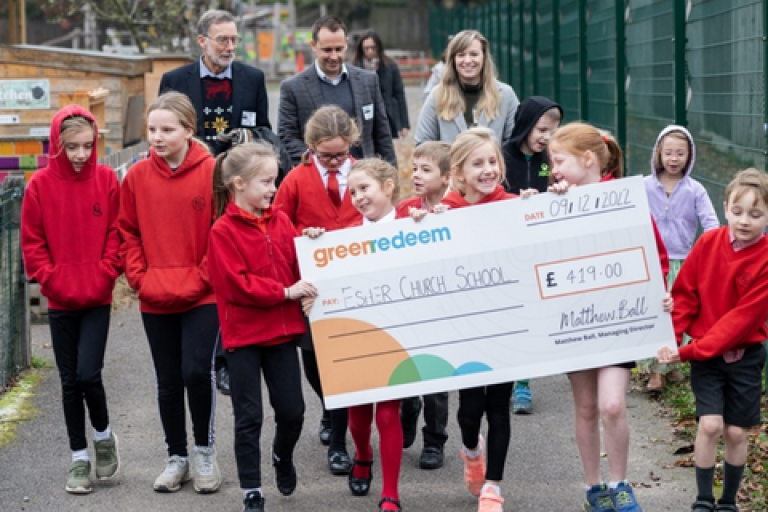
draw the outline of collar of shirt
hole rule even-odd
[[[348,77],[348,71],[345,63],[342,63],[342,69],[340,74],[336,78],[332,79],[327,76],[320,68],[318,64],[317,60],[315,60],[315,69],[320,80],[335,86],[339,84],[342,80]]]
[[[348,175],[351,169],[351,157],[348,157],[344,163],[338,168],[337,180],[339,184],[339,191],[340,197],[343,201],[346,192],[348,179]],[[327,191],[328,183],[328,170],[324,168],[315,155],[313,153],[312,157],[313,161],[319,172],[322,180]]]
[[[732,247],[736,253],[737,252],[747,248],[758,243],[765,236],[765,232],[760,236],[749,242],[742,242],[735,239],[733,233],[729,228],[729,236]]]
[[[390,212],[383,217],[377,221],[371,221],[364,217],[363,218],[363,225],[366,225],[392,221],[396,219],[396,208],[393,207]]]
[[[217,75],[212,72],[205,64],[203,59],[201,56],[200,63],[200,78],[211,77],[219,79],[232,79],[232,65],[228,66],[225,71]]]

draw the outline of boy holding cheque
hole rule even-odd
[[[768,297],[768,240],[764,234],[768,222],[768,175],[755,169],[748,169],[739,173],[726,189],[725,215],[729,225],[708,232],[701,236],[683,265],[672,289],[674,301],[673,321],[678,344],[682,342],[684,332],[692,338],[689,344],[679,348],[662,348],[658,355],[659,362],[665,364],[691,361],[691,385],[696,401],[696,413],[699,424],[695,445],[696,479],[698,491],[692,512],[726,511],[737,512],[736,498],[747,458],[749,430],[760,424],[761,376],[766,356],[763,344],[768,336],[766,325]],[[713,485],[718,443],[721,436],[725,442],[723,488],[721,497],[715,505]]]

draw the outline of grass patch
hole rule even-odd
[[[44,359],[38,356],[31,356],[31,363],[30,363],[32,368],[37,369],[50,368],[51,364]]]
[[[33,370],[20,378],[10,390],[0,398],[0,447],[10,443],[15,439],[18,424],[28,421],[36,415],[38,411],[32,403],[31,399],[34,395],[34,389],[40,384],[41,376],[37,371]]]

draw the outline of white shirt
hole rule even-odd
[[[332,79],[327,76],[320,68],[316,59],[315,62],[315,69],[320,79],[321,80],[336,86],[344,79],[348,77],[348,71],[345,63],[342,63],[342,68],[340,74],[336,78]]]
[[[343,201],[347,187],[348,177],[351,167],[351,159],[347,158],[345,162],[339,167],[337,177],[339,188],[340,199]],[[320,174],[322,180],[326,189],[328,188],[328,170],[324,168],[315,155],[311,156]]]
[[[386,215],[377,221],[371,221],[364,217],[363,218],[363,225],[373,224],[376,223],[392,221],[396,219],[396,208],[393,207],[391,211]]]
[[[220,74],[216,75],[206,66],[202,57],[201,56],[200,63],[200,79],[204,78],[208,76],[215,78],[222,79],[232,79],[232,65],[228,66],[225,71]]]

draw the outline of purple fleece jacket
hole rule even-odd
[[[664,170],[655,168],[653,156],[651,160],[651,176],[645,177],[645,186],[651,212],[669,254],[670,260],[682,260],[686,258],[694,243],[698,225],[697,220],[701,223],[703,231],[719,228],[719,222],[711,201],[704,187],[690,176],[695,162],[695,143],[687,129],[681,126],[670,125],[661,131],[656,141],[652,155],[656,156],[657,149],[662,138],[672,131],[681,131],[690,141],[690,153],[689,160],[684,171],[685,175],[676,185],[671,195],[668,197],[656,174]]]

